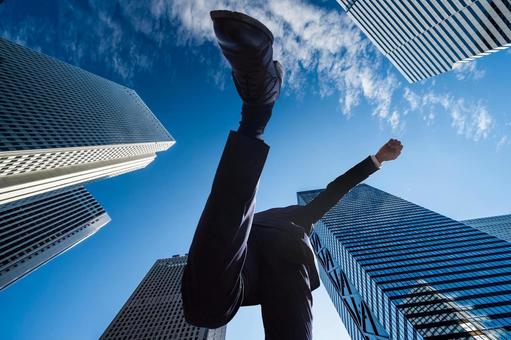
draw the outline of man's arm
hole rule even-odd
[[[391,138],[374,156],[368,157],[328,184],[327,188],[308,204],[301,209],[300,213],[295,222],[300,225],[307,227],[316,222],[327,212],[349,191],[355,186],[377,171],[383,162],[396,159],[400,154],[403,147],[400,141]]]

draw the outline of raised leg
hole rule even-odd
[[[312,340],[312,298],[308,274],[307,270],[305,265],[285,261],[277,258],[269,263],[266,260],[261,274],[262,286],[262,290],[261,308],[265,331],[265,340]]]
[[[242,274],[247,251],[247,241],[249,237],[255,208],[255,197],[259,180],[269,149],[262,139],[264,129],[271,116],[273,105],[279,94],[282,81],[282,70],[278,63],[273,61],[273,35],[262,23],[241,13],[226,11],[212,11],[211,15],[220,48],[233,70],[233,78],[239,94],[243,101],[242,117],[238,131],[230,134],[217,170],[210,195],[198,224],[189,252],[187,265],[184,272],[182,284],[182,293],[185,318],[190,323],[201,327],[216,328],[226,324],[235,315],[243,300],[244,290],[243,275],[248,280],[249,275]]]
[[[189,323],[204,327],[215,328],[227,323],[235,314],[242,302],[243,290],[241,274],[247,250],[247,242],[251,227],[255,206],[255,196],[259,179],[269,148],[264,142],[231,131],[216,174],[211,192],[197,227],[189,252],[187,266],[184,273],[182,289],[185,316]]]

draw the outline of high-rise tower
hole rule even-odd
[[[350,192],[316,224],[310,239],[319,261],[321,278],[345,325],[353,339],[448,339],[459,338],[482,339],[511,339],[511,244],[477,229],[366,185],[359,185]],[[310,202],[321,190],[298,192],[298,199],[301,204]]]
[[[434,76],[450,70],[457,65],[482,57],[511,46],[511,0],[451,0],[447,1],[433,0],[427,1],[419,0],[386,1],[378,0],[336,0],[376,46],[398,69],[410,83]]]
[[[0,289],[2,289],[85,239],[93,234],[110,221],[109,217],[96,200],[82,187],[71,187],[34,196],[6,204],[0,206]]]
[[[45,55],[0,38],[0,204],[6,203],[54,190],[124,173],[145,167],[156,157],[156,152],[168,149],[175,142],[170,135],[140,98],[135,91]]]
[[[496,216],[466,220],[462,221],[464,223],[468,225],[490,234],[507,241],[511,243],[511,215],[503,215],[499,216]]]
[[[185,340],[225,340],[226,326],[213,330],[191,326],[184,319],[181,295],[181,280],[187,260],[187,256],[175,256],[171,258],[157,260],[148,273],[122,308],[101,337],[102,340],[125,339],[162,339]]]

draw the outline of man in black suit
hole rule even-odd
[[[329,184],[325,190],[306,206],[293,205],[288,207],[272,209],[255,214],[255,197],[259,180],[269,149],[262,137],[265,127],[271,116],[273,106],[280,92],[283,72],[280,64],[273,60],[273,35],[262,23],[241,13],[226,11],[212,11],[211,15],[217,39],[224,55],[232,67],[232,75],[238,92],[243,101],[241,122],[237,131],[230,133],[216,173],[210,195],[198,224],[190,249],[182,283],[183,306],[186,319],[189,323],[200,327],[215,328],[225,325],[233,318],[240,306],[260,304],[267,340],[311,340],[311,316],[312,296],[310,292],[319,286],[319,279],[308,237],[314,223],[336,204],[343,195],[378,169],[382,162],[397,159],[402,149],[401,142],[392,139],[373,156],[368,157]]]

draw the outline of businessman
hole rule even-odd
[[[319,287],[319,279],[308,237],[315,222],[334,206],[343,195],[378,169],[383,162],[397,159],[403,147],[399,141],[391,139],[374,155],[368,157],[329,184],[326,189],[307,205],[271,209],[255,214],[255,198],[259,180],[269,149],[263,138],[264,129],[270,118],[283,81],[283,71],[279,62],[273,60],[273,36],[269,29],[255,19],[240,13],[228,11],[212,11],[211,16],[220,48],[231,66],[234,83],[243,102],[239,130],[230,132],[215,176],[210,194],[194,235],[182,281],[182,294],[185,317],[189,323],[200,327],[215,328],[225,325],[233,318],[240,306],[261,305],[266,340],[307,340],[312,338],[311,291]]]

